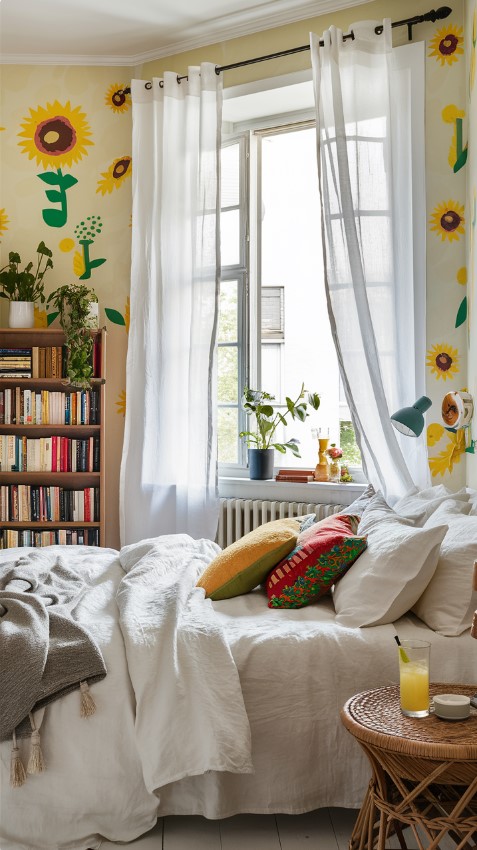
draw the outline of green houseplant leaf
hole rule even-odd
[[[52,253],[42,240],[37,247],[36,269],[34,261],[30,261],[24,268],[20,270],[21,259],[19,254],[13,251],[9,253],[9,261],[0,271],[0,297],[5,298],[11,301],[45,302],[44,289],[44,275],[48,270],[53,268]]]
[[[90,388],[93,373],[92,354],[94,341],[92,336],[89,315],[90,303],[98,300],[94,290],[89,288],[84,284],[67,284],[58,288],[50,294],[46,303],[57,308],[60,323],[65,335],[67,354],[67,376],[71,385],[83,388]]]
[[[241,431],[239,437],[246,439],[248,447],[263,449],[273,448],[283,454],[289,449],[295,457],[300,457],[298,440],[292,438],[284,443],[273,442],[273,437],[279,424],[288,425],[287,417],[303,422],[309,415],[307,408],[311,407],[316,411],[320,405],[320,396],[316,393],[308,393],[306,402],[304,385],[303,383],[299,395],[294,401],[287,396],[285,401],[286,410],[274,407],[271,403],[276,398],[265,391],[245,388],[242,399],[242,407],[247,415],[255,417],[256,430]]]

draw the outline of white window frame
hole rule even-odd
[[[245,170],[245,185],[250,200],[245,216],[244,245],[240,250],[245,259],[244,268],[230,266],[223,270],[223,279],[236,279],[239,272],[245,274],[244,289],[245,297],[242,303],[244,314],[238,321],[245,330],[243,338],[245,349],[241,365],[242,373],[239,377],[239,394],[245,385],[260,386],[261,312],[261,301],[258,297],[260,265],[261,261],[260,230],[257,216],[260,209],[260,199],[256,193],[261,184],[260,178],[262,137],[273,132],[283,132],[286,127],[301,126],[313,126],[315,122],[315,111],[312,102],[312,75],[311,70],[224,89],[224,115],[228,114],[226,100],[240,102],[242,98],[269,96],[272,92],[282,98],[288,93],[291,103],[311,101],[301,109],[236,121],[225,121],[223,127],[223,144],[233,143],[241,138],[248,139],[249,168]],[[326,501],[332,504],[350,503],[362,490],[366,482],[361,467],[349,468],[355,482],[348,484],[335,484],[309,482],[305,485],[273,481],[250,481],[246,459],[245,441],[239,439],[239,464],[219,463],[219,492],[222,497],[276,499],[279,491],[281,500],[316,502]],[[245,430],[244,414],[241,425],[239,417],[239,430]],[[253,311],[248,308],[253,303],[257,306]],[[251,178],[248,185],[248,171]]]

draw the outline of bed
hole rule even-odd
[[[339,601],[330,593],[314,604],[298,609],[270,609],[264,586],[233,598],[213,602],[196,583],[220,551],[214,542],[174,534],[136,543],[121,550],[54,546],[39,550],[0,551],[0,568],[25,558],[45,575],[65,563],[85,583],[74,616],[93,637],[103,656],[107,674],[89,686],[97,711],[82,718],[78,688],[33,713],[47,770],[28,776],[21,787],[10,786],[11,740],[0,744],[0,845],[3,850],[96,850],[104,840],[128,842],[152,828],[158,816],[199,814],[214,819],[241,813],[301,813],[325,806],[359,807],[369,780],[369,768],[359,747],[340,722],[339,710],[348,698],[359,691],[398,681],[395,632],[402,638],[421,637],[431,642],[431,677],[437,681],[477,683],[477,645],[463,620],[452,636],[426,624],[425,594],[419,593],[421,619],[411,609],[400,613],[394,620],[367,627],[350,626],[345,596]],[[433,575],[445,584],[427,590],[440,593],[449,577],[445,562],[462,538],[462,518],[470,519],[464,561],[471,550],[477,558],[476,506],[468,492],[460,498],[434,489],[421,503],[409,502],[403,531],[442,529]],[[351,600],[359,598],[359,586],[368,597],[369,572],[363,571],[364,553],[349,570]],[[383,504],[378,502],[368,521],[369,541],[373,536],[371,519],[383,529]],[[28,762],[30,736],[17,740],[21,760]],[[468,581],[467,619],[471,608],[471,564],[457,595]],[[414,584],[403,568],[404,585]],[[379,546],[395,546],[389,539]],[[0,605],[7,591],[0,590]],[[402,597],[401,608],[410,602]]]

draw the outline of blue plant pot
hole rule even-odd
[[[274,476],[274,449],[261,449],[249,448],[248,451],[249,475],[250,479],[257,480],[261,480],[272,479]]]

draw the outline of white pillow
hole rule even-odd
[[[477,515],[467,514],[470,506],[454,503],[452,514],[445,503],[431,517],[427,522],[424,530],[444,521],[448,524],[448,530],[443,541],[436,570],[428,586],[413,608],[413,612],[431,628],[441,634],[451,636],[457,636],[472,626],[473,613],[477,607],[477,594],[473,590],[473,564],[477,557]]]
[[[364,491],[349,505],[338,512],[338,515],[349,515],[361,517],[365,509],[369,505],[371,498],[375,495],[375,491],[372,485],[368,485]]]
[[[450,498],[456,500],[464,502],[469,502],[470,496],[464,487],[456,493],[454,493],[443,485],[436,485],[403,497],[394,504],[393,508],[399,515],[411,520],[419,527],[423,527],[426,521],[437,509],[441,504]]]
[[[392,623],[409,611],[423,593],[436,569],[440,546],[447,529],[446,525],[424,529],[416,528],[410,521],[398,516],[387,504],[381,495],[377,494],[371,501],[364,513],[358,528],[358,535],[367,535],[367,548],[335,586],[333,594],[337,622],[345,626],[358,627]]]

